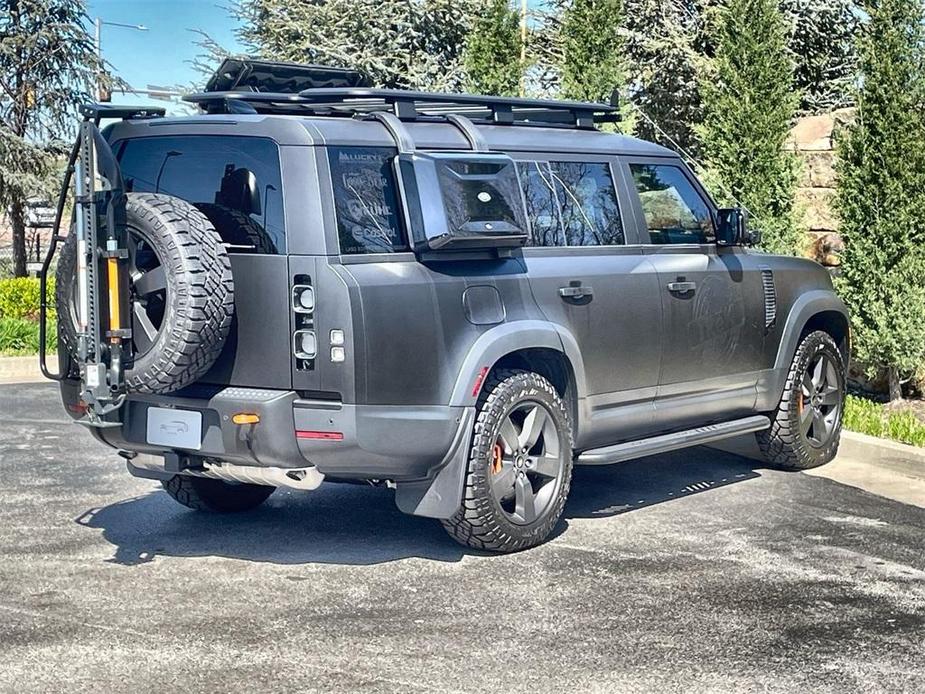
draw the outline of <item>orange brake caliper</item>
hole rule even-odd
[[[500,444],[496,443],[493,448],[492,453],[492,460],[491,473],[496,474],[500,472],[502,468],[502,448]]]

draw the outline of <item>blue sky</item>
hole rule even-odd
[[[203,79],[189,64],[201,50],[194,44],[198,36],[191,30],[200,29],[206,32],[222,45],[233,51],[240,49],[233,34],[236,24],[222,4],[222,0],[88,0],[87,11],[90,18],[100,17],[105,21],[147,26],[148,30],[142,31],[103,25],[102,30],[102,56],[113,65],[115,72],[135,88],[145,89],[148,84],[161,86],[184,85]],[[139,96],[113,93],[113,103],[155,104],[170,107],[166,102],[153,101]]]

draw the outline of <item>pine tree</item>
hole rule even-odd
[[[774,0],[729,0],[720,12],[713,27],[717,40],[714,68],[702,84],[705,118],[700,130],[706,162],[719,197],[738,200],[750,212],[754,225],[764,233],[764,247],[772,252],[793,253],[800,250],[802,234],[795,223],[794,202],[797,168],[795,153],[783,150],[798,100],[792,89],[793,68],[786,50],[786,28],[780,12]]]
[[[463,86],[462,52],[475,10],[470,4],[449,0],[408,0],[401,2],[385,2],[379,0],[242,0],[233,13],[242,25],[237,38],[253,53],[265,58],[350,67],[363,70],[378,87],[427,89],[437,91],[456,91]]]
[[[613,90],[623,86],[625,76],[621,33],[622,17],[622,0],[556,0],[554,4],[552,40],[553,59],[559,79],[559,94],[561,98],[608,103]]]
[[[86,15],[81,0],[0,0],[0,209],[8,209],[12,228],[14,275],[26,275],[25,226],[25,203],[28,197],[47,193],[56,170],[56,155],[60,152],[59,140],[72,134],[77,105],[90,100],[98,66],[93,40],[85,29]]]
[[[800,111],[809,114],[824,112],[851,104],[851,92],[857,72],[856,40],[861,14],[854,0],[782,0],[781,9],[791,26],[788,43],[795,60],[794,87],[801,95]]]
[[[521,38],[519,13],[513,10],[509,0],[481,0],[479,13],[475,19],[465,46],[463,62],[466,75],[466,89],[471,92],[504,96],[518,95],[525,67],[521,59]]]
[[[871,375],[887,374],[891,399],[901,398],[901,376],[912,374],[925,363],[925,118],[922,111],[925,106],[925,35],[921,0],[871,0],[865,9],[869,18],[862,30],[860,49],[861,85],[856,96],[858,117],[838,143],[836,208],[841,220],[840,230],[846,244],[838,287],[852,314],[854,354]]]
[[[638,109],[635,121],[636,136],[680,150],[699,159],[700,143],[694,127],[702,121],[703,114],[699,80],[707,61],[710,35],[706,28],[711,0],[624,0],[625,30],[624,50],[626,54],[630,101]]]

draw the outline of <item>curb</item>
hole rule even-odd
[[[0,357],[0,383],[18,383],[41,382],[45,380],[40,370],[37,355]]]
[[[853,459],[871,465],[888,469],[907,476],[919,479],[925,479],[925,448],[912,446],[863,434],[847,431],[843,431],[838,457]]]
[[[892,471],[919,480],[925,480],[925,448],[912,446],[850,431],[842,430],[839,450],[835,461],[853,461]],[[710,447],[730,453],[756,460],[762,460],[753,436],[731,438],[711,445]]]

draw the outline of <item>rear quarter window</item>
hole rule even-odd
[[[331,173],[340,249],[342,254],[386,253],[408,249],[400,227],[397,189],[392,163],[396,150],[389,148],[339,147],[329,147],[328,151]]]
[[[231,136],[192,135],[188,136],[161,136],[126,140],[116,147],[125,184],[134,192],[162,193],[180,198],[195,205],[213,224],[230,252],[276,254],[286,252],[283,201],[278,148],[275,142],[266,138]]]

